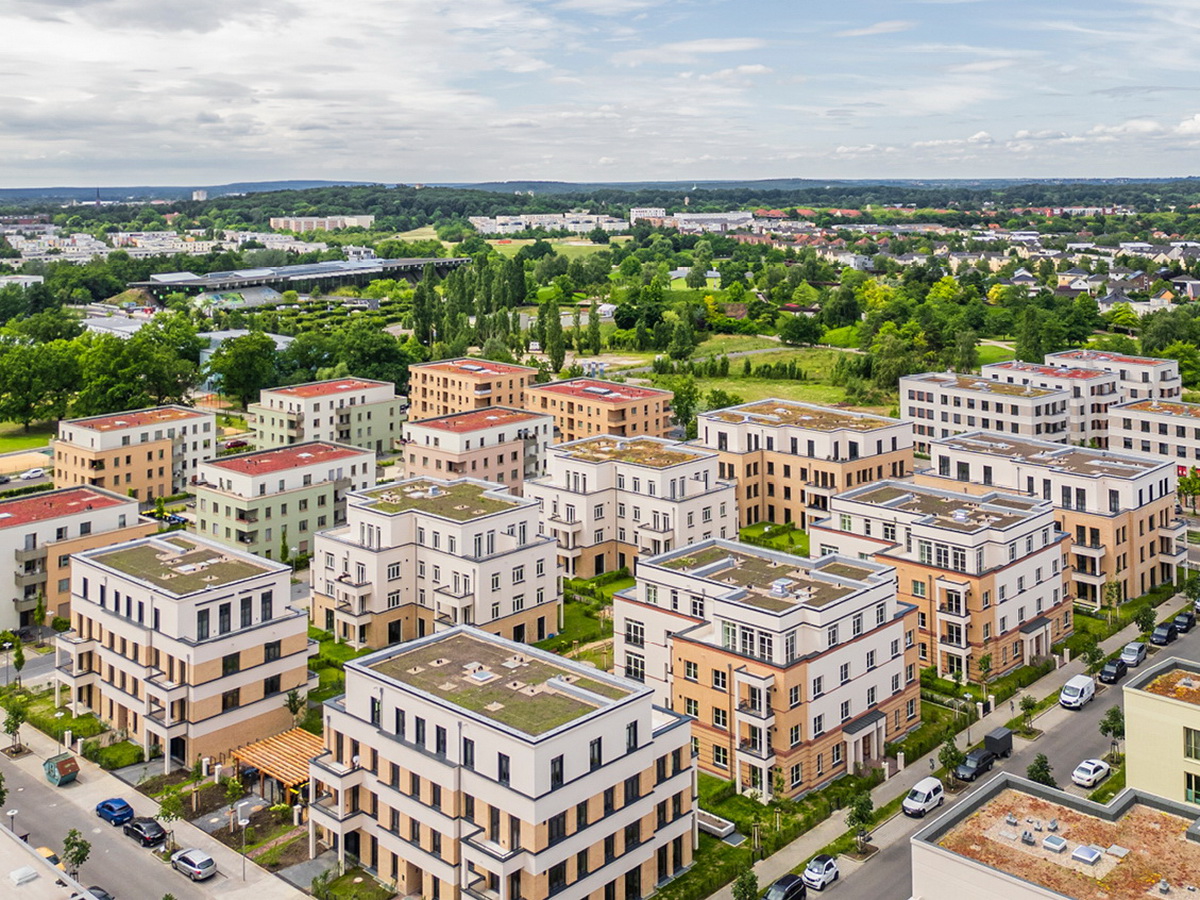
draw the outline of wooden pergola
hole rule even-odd
[[[309,779],[309,761],[324,751],[322,738],[300,728],[294,728],[280,734],[249,744],[234,751],[233,755],[242,767],[251,767],[282,785],[290,802]]]

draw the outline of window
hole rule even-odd
[[[627,752],[631,752],[637,749],[639,745],[638,738],[638,722],[629,722],[626,727],[626,738]]]
[[[829,627],[827,631],[827,647],[834,647],[838,642],[838,626],[835,624]]]
[[[501,753],[498,756],[498,780],[501,784],[508,785],[510,782],[510,759],[508,755]]]
[[[727,690],[727,673],[720,670],[713,670],[713,688],[717,690],[723,691]]]
[[[698,700],[691,698],[685,698],[684,703],[684,711],[686,715],[698,717],[699,713],[699,705]]]
[[[268,696],[278,694],[281,689],[281,675],[273,675],[268,677],[264,681],[264,696]]]
[[[240,627],[247,628],[251,626],[252,622],[252,597],[242,597],[240,603]]]
[[[850,663],[842,663],[839,668],[839,676],[840,684],[845,684],[849,682],[851,677],[850,674]]]
[[[625,676],[631,679],[644,682],[645,678],[645,660],[641,655],[632,653],[627,653],[625,657]]]
[[[233,653],[224,656],[222,660],[222,676],[228,676],[237,673],[240,669],[240,653]]]
[[[603,764],[602,755],[602,738],[596,738],[591,741],[589,747],[589,762],[590,770],[598,769]]]
[[[831,755],[832,759],[832,765],[837,766],[842,763],[843,755],[843,745],[839,743],[833,746]]]
[[[550,785],[552,790],[562,786],[564,778],[563,756],[559,755],[551,760],[550,769]]]
[[[789,730],[789,740],[791,748],[801,744],[801,730],[799,725],[793,725]]]
[[[1200,759],[1200,731],[1185,727],[1184,730],[1184,754],[1186,758],[1195,759]]]
[[[698,681],[698,664],[693,661],[685,661],[685,678],[692,681]]]
[[[275,641],[269,642],[264,645],[264,661],[268,662],[277,660],[281,658],[281,641]]]
[[[799,705],[801,701],[800,694],[800,687],[796,685],[789,688],[789,707],[794,708]]]
[[[218,634],[225,634],[231,632],[231,604],[221,604],[218,611],[219,615]]]
[[[226,711],[240,707],[240,689],[233,689],[222,694],[222,711]]]
[[[727,710],[719,707],[713,707],[713,721],[714,727],[722,729],[727,729],[728,725],[728,715]]]
[[[817,676],[812,679],[812,698],[820,697],[823,693],[823,676]]]
[[[790,766],[790,786],[794,788],[798,786],[802,783],[802,765],[798,763]]]
[[[644,624],[638,621],[626,619],[625,637],[626,643],[631,646],[638,647],[644,647]]]
[[[824,714],[814,716],[813,721],[812,730],[813,738],[824,734]]]
[[[841,721],[844,722],[848,720],[851,716],[851,704],[849,700],[841,701],[840,708],[840,713]]]
[[[713,765],[717,768],[724,769],[728,769],[728,748],[714,744],[713,751]]]
[[[1200,803],[1200,775],[1189,772],[1185,773],[1185,800],[1190,803]]]
[[[470,770],[474,770],[475,760],[475,745],[473,739],[464,738],[462,748],[462,763],[463,767]]]

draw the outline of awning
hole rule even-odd
[[[294,728],[286,732],[247,745],[234,751],[233,756],[244,766],[252,767],[277,780],[287,787],[292,787],[309,782],[309,761],[324,751],[322,738],[300,728]]]
[[[886,716],[881,710],[873,710],[873,711],[861,717],[843,728],[843,734],[848,735],[856,735],[876,725],[882,720],[886,720]]]
[[[1039,616],[1019,628],[1020,633],[1026,635],[1031,635],[1050,627],[1051,623],[1050,619],[1044,616]]]

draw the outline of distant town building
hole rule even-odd
[[[537,372],[535,368],[472,358],[461,358],[411,365],[409,372],[410,407],[409,420],[416,421],[492,407],[520,408],[524,406],[525,388],[532,384]]]
[[[35,285],[39,285],[44,283],[44,276],[36,275],[0,275],[0,288],[8,286],[15,286],[23,288],[28,288]]]
[[[202,202],[208,200],[208,191],[203,189],[193,190],[191,197],[193,202]]]
[[[568,442],[601,434],[608,434],[623,437],[668,437],[673,424],[671,404],[674,394],[667,390],[581,377],[541,384],[529,384],[525,391],[525,407],[532,411],[554,416],[559,441]]]
[[[647,207],[639,208],[630,208],[629,217],[629,224],[632,225],[641,219],[646,219],[655,218],[660,219],[666,217],[667,214],[665,208],[651,208]]]
[[[564,230],[575,233],[587,233],[599,228],[607,232],[617,232],[625,230],[629,227],[624,220],[605,215],[592,215],[585,213],[567,213],[565,214],[536,214],[506,215],[491,217],[472,216],[467,219],[479,234],[513,234],[532,229],[542,229],[550,231]]]
[[[464,476],[502,483],[519,496],[527,479],[546,475],[548,450],[553,436],[553,420],[551,416],[503,407],[488,408],[411,422],[405,424],[405,477],[427,476],[451,479]]]
[[[405,397],[396,394],[394,382],[349,377],[261,390],[258,403],[249,404],[247,410],[254,433],[254,442],[258,448],[289,446],[300,442],[323,441],[365,448],[379,454],[390,453],[401,434],[400,423]]]
[[[353,215],[351,216],[309,216],[275,217],[270,218],[269,223],[271,229],[298,232],[304,232],[322,230],[330,231],[358,226],[368,230],[373,224],[375,219],[374,215]]]

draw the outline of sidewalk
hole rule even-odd
[[[753,867],[762,890],[845,833],[844,810],[839,810],[823,822]],[[909,761],[904,769],[871,790],[872,799],[876,809],[905,794],[921,779],[940,766],[937,756],[941,748],[937,747],[924,757]],[[967,733],[977,742],[990,730],[1002,726],[1019,713],[1019,693],[1008,702],[998,704],[996,709],[956,736],[956,745],[965,750],[968,746]],[[1075,659],[1044,676],[1024,691],[1040,698],[1058,692],[1070,677],[1084,672],[1086,666],[1081,659]],[[1106,654],[1111,654],[1141,635],[1137,626],[1132,624],[1099,644]],[[732,900],[732,882],[710,896],[711,900]],[[880,841],[885,824],[881,822],[873,830],[875,846],[882,848],[892,841]],[[1179,604],[1181,595],[1177,594],[1161,605],[1160,610],[1175,609]]]

